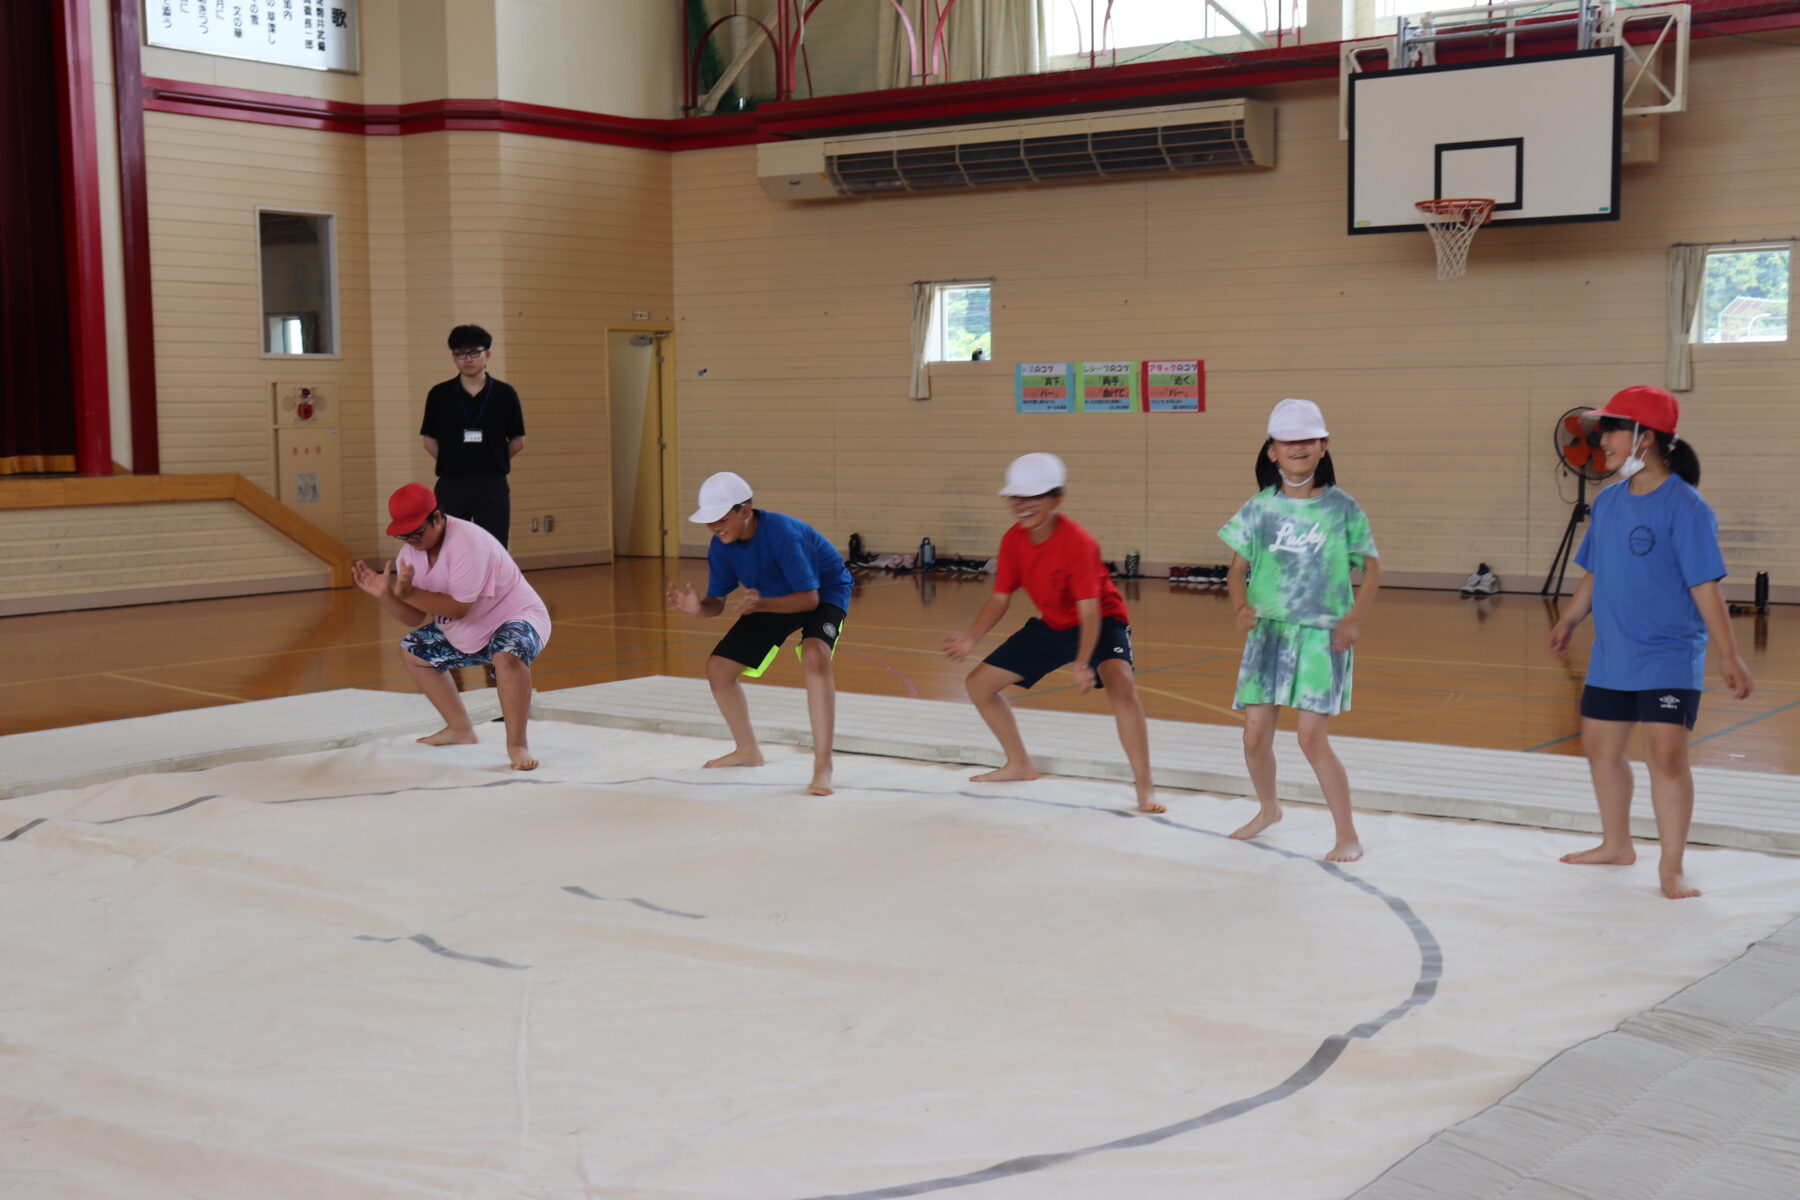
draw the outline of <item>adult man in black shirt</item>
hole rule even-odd
[[[458,325],[447,339],[459,375],[430,389],[420,433],[426,450],[437,462],[436,496],[444,514],[473,521],[507,546],[510,517],[509,461],[522,451],[526,434],[517,390],[487,374],[492,337],[477,325]]]

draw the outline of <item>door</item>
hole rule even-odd
[[[614,330],[608,332],[608,362],[612,476],[613,542],[615,555],[661,557],[672,553],[671,516],[666,504],[667,484],[672,482],[666,388],[666,332]]]

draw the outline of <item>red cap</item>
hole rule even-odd
[[[410,533],[420,528],[438,507],[438,501],[432,489],[414,481],[405,485],[395,491],[390,497],[388,505],[392,520],[387,528],[387,534],[394,535]]]
[[[1652,386],[1636,385],[1621,390],[1614,395],[1603,408],[1583,413],[1583,421],[1594,421],[1604,417],[1610,417],[1631,421],[1645,428],[1673,435],[1677,432],[1679,406],[1675,397],[1666,390]]]

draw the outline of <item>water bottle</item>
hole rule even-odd
[[[1127,552],[1124,565],[1124,576],[1128,578],[1138,578],[1140,569],[1140,558],[1139,553],[1136,549],[1132,549]]]
[[[931,538],[927,537],[922,540],[919,553],[918,566],[921,571],[928,571],[934,568],[936,563],[935,551]]]
[[[863,542],[860,533],[852,533],[849,540],[849,552],[848,557],[850,562],[859,562],[864,556]]]

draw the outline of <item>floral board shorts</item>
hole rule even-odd
[[[434,621],[409,633],[400,640],[401,648],[440,670],[490,664],[495,654],[502,652],[510,653],[529,666],[542,651],[542,642],[536,630],[526,621],[513,620],[499,626],[483,649],[472,654],[456,650]]]
[[[1270,704],[1332,715],[1351,710],[1353,649],[1335,652],[1329,648],[1333,630],[1261,618],[1248,636],[1241,662],[1233,708],[1242,709],[1250,705]]]

